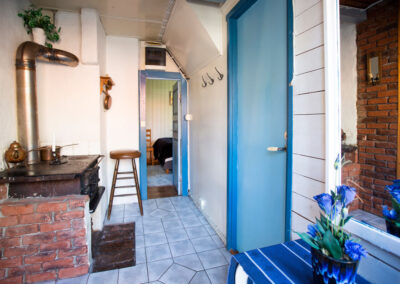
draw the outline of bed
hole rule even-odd
[[[166,159],[171,158],[173,150],[172,149],[172,138],[161,138],[157,139],[155,143],[153,145],[154,157],[159,161],[162,166],[164,166]]]

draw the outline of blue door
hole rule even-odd
[[[179,101],[179,97],[178,82],[174,84],[173,89],[173,184],[176,188],[179,194]]]
[[[283,242],[285,238],[286,188],[286,174],[287,166],[286,139],[288,108],[287,99],[288,95],[287,40],[287,1],[265,0],[258,0],[242,14],[235,19],[235,28],[229,38],[234,38],[235,46],[233,51],[235,59],[232,68],[235,90],[233,121],[235,126],[230,128],[236,140],[233,151],[229,158],[237,170],[234,172],[236,193],[236,250],[243,251]]]

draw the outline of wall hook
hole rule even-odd
[[[205,80],[203,76],[202,75],[202,79],[203,83],[202,86],[204,89],[207,85],[207,82]]]
[[[206,73],[210,81],[209,80],[208,84],[213,85],[214,83],[214,79],[207,73],[209,72]]]
[[[218,80],[222,80],[224,76],[223,74],[219,72],[217,68],[215,67],[216,72],[218,73],[218,78],[217,76]]]

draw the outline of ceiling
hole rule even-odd
[[[340,0],[340,5],[352,7],[361,9],[365,9],[369,7],[371,5],[375,3],[380,1],[381,0],[376,1],[378,0]]]
[[[82,8],[93,8],[98,11],[106,33],[105,34],[139,38],[141,40],[160,40],[162,36],[171,11],[176,0],[31,0],[32,4],[38,7],[68,11],[74,11],[78,12]]]

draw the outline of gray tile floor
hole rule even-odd
[[[143,201],[144,211],[144,217],[140,216],[139,209],[137,203],[114,206],[111,217],[105,224],[112,224],[126,222],[135,222],[136,228],[136,266],[115,270],[90,274],[82,277],[57,281],[57,283],[70,284],[126,284],[147,283],[182,284],[225,284],[230,255],[224,247],[224,244],[189,197],[172,197]]]
[[[386,232],[386,226],[385,219],[381,217],[375,215],[365,211],[359,209],[349,213],[349,215],[353,216],[353,218],[366,223],[379,229]]]
[[[166,172],[165,172],[161,165],[148,165],[147,168],[147,178],[148,186],[158,186],[173,185],[173,175],[171,171],[168,175]]]

